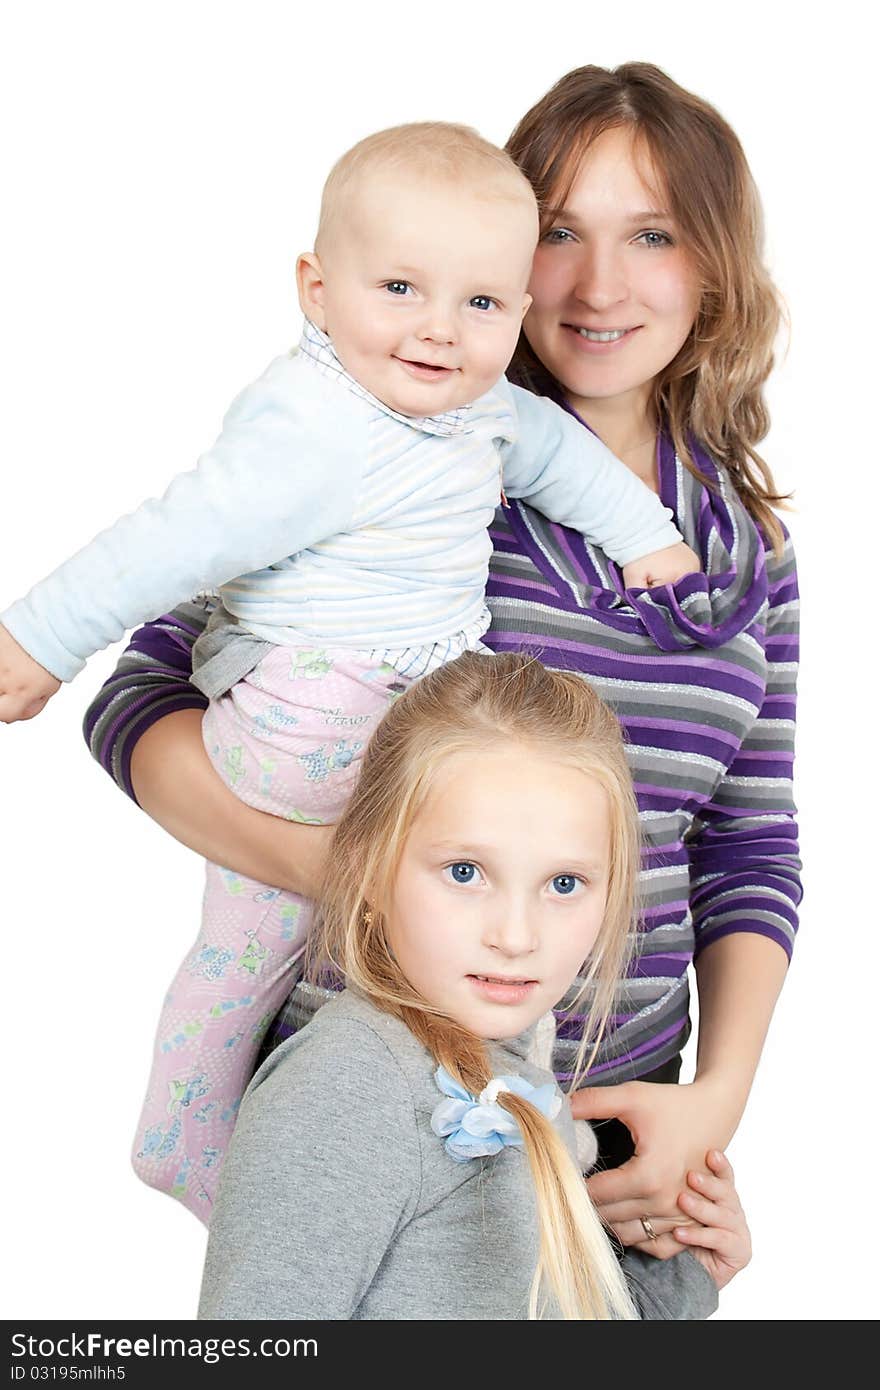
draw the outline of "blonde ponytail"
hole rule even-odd
[[[564,1319],[632,1319],[637,1317],[616,1257],[598,1215],[588,1195],[584,1180],[554,1126],[524,1099],[509,1092],[499,1096],[499,1103],[512,1114],[519,1124],[534,1183],[541,1236],[540,1255],[532,1285],[529,1318],[541,1317],[541,1298],[552,1293]]]
[[[525,1099],[509,1091],[501,1091],[496,1102],[513,1116],[519,1126],[534,1185],[540,1234],[540,1253],[530,1293],[529,1318],[541,1318],[552,1298],[564,1320],[631,1319],[637,1317],[616,1258],[578,1170],[554,1125]],[[405,1006],[398,1015],[443,1068],[473,1095],[479,1095],[492,1077],[485,1044],[449,1019]]]

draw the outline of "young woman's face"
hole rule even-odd
[[[518,745],[454,754],[442,765],[431,791],[408,836],[386,917],[389,943],[406,979],[425,999],[478,1036],[489,1039],[511,1038],[536,1021],[564,995],[597,938],[605,911],[610,855],[607,796],[600,785],[584,772]]]
[[[523,326],[534,353],[562,385],[571,401],[631,397],[635,407],[645,406],[653,380],[677,354],[691,331],[699,303],[698,277],[690,256],[680,243],[678,233],[649,169],[634,147],[630,130],[623,128],[605,131],[588,150],[568,195],[539,244],[529,287],[533,300]]]

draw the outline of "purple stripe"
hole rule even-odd
[[[672,733],[680,733],[689,741],[674,746],[690,748],[693,738],[722,742],[736,750],[740,747],[740,742],[733,733],[683,719],[654,719],[641,716],[630,716],[623,711],[619,714],[621,722],[630,734],[636,730],[643,729],[647,731],[658,730],[668,731]],[[635,741],[630,737],[630,743]]]
[[[635,730],[628,716],[622,715],[621,722],[629,736],[628,741],[631,747],[639,749],[675,752],[697,752],[715,762],[721,770],[726,769],[736,748],[736,743],[732,751],[729,744],[716,743],[706,738],[694,738],[686,728],[670,731],[656,726],[652,728],[643,726]]]
[[[586,571],[585,560],[576,555],[572,543],[572,538],[577,534],[577,538],[583,548],[583,538],[577,533],[573,532],[566,527],[560,526],[556,532],[560,547],[567,556],[577,576],[583,581],[586,577]]]
[[[514,506],[509,514],[511,529],[518,539],[521,547],[533,562],[538,573],[542,573],[551,583],[561,605],[568,612],[582,611],[570,589],[555,572],[547,576],[542,551],[533,539],[519,506]],[[495,592],[493,584],[494,577],[491,568],[487,588],[487,595]]]
[[[102,743],[102,763],[109,771],[109,764],[104,761],[104,754],[105,750],[112,755],[112,745],[116,734],[123,724],[129,723],[138,710],[149,703],[158,704],[155,691],[151,690],[126,706],[113,722],[109,725]],[[164,704],[161,713],[165,712]]]
[[[196,639],[200,636],[205,627],[195,627],[180,617],[179,612],[168,613],[155,620],[155,625],[166,624],[173,628],[179,628],[189,632]],[[153,626],[154,624],[150,624],[146,626]]]
[[[148,675],[154,676],[165,685],[172,684],[176,686],[180,684],[179,673],[170,674],[168,663],[156,666],[148,666],[139,664],[131,670],[126,672],[124,677],[111,676],[110,680],[118,683],[120,687],[124,689],[127,681],[132,680],[137,682],[141,676]],[[185,674],[188,684],[189,680],[190,665],[188,662]],[[192,650],[187,646],[188,653]],[[127,650],[131,650],[130,646]]]
[[[666,902],[643,908],[642,915],[644,924],[643,931],[646,935],[664,926],[674,926],[680,923],[688,906],[687,899]]]
[[[689,854],[680,836],[673,841],[662,844],[653,844],[646,838],[653,833],[649,824],[645,823],[642,827],[642,831],[644,838],[642,844],[642,866],[645,870],[679,866],[688,862]],[[682,830],[687,828],[682,825]]]
[[[176,703],[171,704],[158,700],[155,690],[151,690],[126,706],[116,719],[109,725],[101,746],[112,744],[116,733],[125,724],[129,723],[138,710],[151,702],[155,703],[163,715],[171,709],[190,708],[207,709],[208,700],[193,687],[191,697],[178,690],[174,696]],[[144,732],[149,725],[143,725],[138,736]],[[174,693],[169,690],[169,697]]]
[[[705,680],[706,673],[732,678],[746,689],[763,693],[764,687],[760,676],[719,658],[706,658],[700,661],[684,655],[677,660],[671,660],[663,653],[656,656],[643,657],[634,680],[646,683],[658,681],[699,688],[729,690],[727,685],[716,685]],[[554,634],[542,634],[537,638],[532,635],[506,631],[495,627],[489,633],[495,643],[507,639],[521,639],[525,637],[533,641],[540,641],[545,648],[579,654],[584,660],[584,668],[594,675],[597,662],[607,662],[610,674],[618,675],[617,667],[637,665],[632,653],[618,653],[583,640],[563,638]],[[693,676],[688,664],[693,660]]]
[[[767,925],[752,923],[748,925],[725,925],[714,929],[710,929],[696,938],[694,956],[695,961],[701,951],[714,941],[724,936],[733,935],[744,932],[765,936],[777,942],[791,959],[792,954],[792,944],[789,938],[779,930]]]
[[[529,580],[518,578],[514,581],[510,581],[516,590],[524,590],[522,594],[515,593],[515,596],[520,597],[529,602],[533,601],[533,595],[525,591],[536,591],[551,597],[555,594],[552,588],[545,580]]]
[[[755,924],[760,928],[765,925],[751,915],[756,912],[762,912],[788,922],[793,928],[797,920],[795,909],[790,903],[782,902],[774,897],[737,896],[735,903],[730,901],[713,904],[714,911],[698,909],[695,904],[694,917],[694,929],[697,934],[711,929],[710,924],[715,911],[730,918],[722,926],[733,929],[748,929]],[[723,881],[714,885],[717,891],[726,892],[734,885],[726,885]],[[732,910],[738,914],[734,917],[729,917]]]
[[[582,670],[594,679],[603,676],[620,679],[622,668],[637,668],[638,674],[629,677],[642,683],[655,682],[699,689],[709,689],[739,696],[755,706],[757,712],[765,689],[759,676],[719,659],[707,658],[704,662],[694,663],[694,671],[691,676],[688,666],[673,662],[662,656],[643,660],[638,668],[632,654],[611,652],[582,640],[566,639],[548,634],[538,638],[533,635],[494,628],[482,639],[495,650],[520,650],[523,644],[539,647],[545,655],[545,664],[551,664],[548,657],[555,652],[578,654],[580,663],[558,663],[566,669]]]
[[[779,750],[760,750],[751,748],[742,753],[736,761],[735,766],[737,775],[747,775],[747,769],[751,763],[766,763],[771,766],[763,770],[762,775],[766,777],[785,777],[789,774],[793,760],[793,754],[781,756]],[[770,770],[774,768],[779,771]]]
[[[726,797],[723,803],[715,801],[708,803],[713,809],[719,809],[721,814],[734,817],[739,816],[746,817],[765,814],[785,814],[781,811],[768,806],[763,799],[755,803],[743,802],[739,803],[733,800],[732,796]],[[739,794],[742,794],[741,790],[737,789]]]
[[[670,1040],[682,1032],[686,1024],[685,1020],[679,1020],[651,1039],[629,1051],[607,1061],[598,1063],[593,1066],[588,1074],[588,1079],[625,1064],[626,1062],[659,1050],[663,1043]],[[574,1072],[565,1073],[557,1073],[560,1080],[572,1080]]]
[[[633,772],[633,783],[641,805],[641,797],[652,801],[651,809],[663,809],[662,803],[672,800],[673,807],[680,807],[683,793],[681,787],[674,785],[658,785],[639,779],[637,767]],[[692,793],[686,797],[688,806],[693,813],[708,801],[708,794],[699,795]]]
[[[652,1038],[629,1051],[627,1055],[632,1058],[642,1056],[651,1051],[656,1051],[663,1043],[673,1039],[682,1029],[684,1020],[677,1020]],[[601,1064],[595,1069],[597,1072],[606,1070],[620,1063],[625,1058],[621,1057]]]
[[[121,723],[131,719],[131,713],[152,700],[152,706],[127,731],[120,752],[119,777],[128,796],[138,804],[131,780],[130,772],[131,756],[138,741],[149,728],[165,715],[185,709],[206,709],[207,703],[203,698],[199,700],[197,691],[193,688],[194,701],[192,696],[181,694],[157,703],[154,695],[148,696],[129,707],[117,723]],[[114,753],[113,741],[109,734],[102,744],[99,759],[107,771],[112,772],[110,764]]]
[[[654,976],[672,979],[680,978],[684,973],[691,958],[691,951],[639,956],[628,973],[631,978],[649,978]]]

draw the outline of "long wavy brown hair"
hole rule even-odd
[[[690,438],[695,438],[729,473],[744,504],[778,553],[783,545],[782,527],[770,507],[786,502],[756,446],[767,434],[770,422],[763,389],[774,362],[774,346],[782,314],[781,300],[762,259],[763,225],[758,195],[739,139],[717,110],[650,63],[628,63],[611,70],[587,65],[565,75],[524,115],[505,146],[531,183],[542,211],[563,206],[590,144],[609,129],[629,126],[650,170],[659,181],[682,240],[693,258],[703,287],[694,327],[678,354],[654,380],[653,401],[656,418],[668,428],[678,455],[693,474],[711,486],[691,455]],[[511,371],[528,385],[542,369],[523,334]]]

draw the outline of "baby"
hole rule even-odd
[[[222,604],[196,649],[194,681],[212,700],[203,724],[206,747],[219,773],[244,801],[276,815],[319,823],[336,822],[353,790],[360,754],[390,701],[416,678],[480,645],[490,619],[483,597],[491,548],[487,528],[505,496],[524,497],[547,517],[578,529],[621,565],[626,588],[669,582],[700,567],[657,497],[563,409],[504,380],[530,300],[526,290],[540,223],[532,188],[507,156],[465,127],[427,124],[394,128],[362,141],[335,165],[325,187],[315,251],[298,257],[297,280],[306,327],[298,350],[278,359],[232,403],[218,441],[194,469],[100,535],[0,616],[0,721],[28,720],[98,650],[197,591],[218,588]],[[305,900],[209,864],[202,931],[166,998],[134,1162],[146,1180],[177,1195],[207,1220],[221,1157],[262,1036],[290,986],[290,971],[305,938],[311,907]]]

